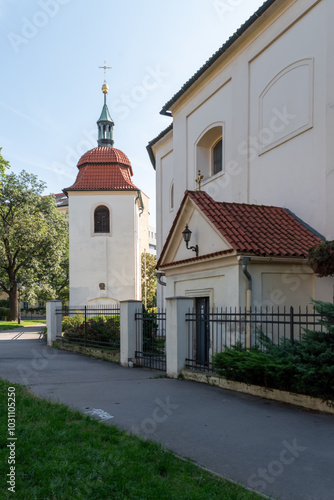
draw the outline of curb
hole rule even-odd
[[[334,400],[325,400],[305,395],[269,388],[228,380],[218,375],[205,374],[188,370],[183,370],[181,373],[185,380],[194,381],[207,384],[225,389],[280,402],[302,407],[311,410],[327,413],[334,415]]]
[[[120,351],[108,351],[95,348],[80,346],[61,344],[56,342],[51,346],[53,347],[72,352],[77,353],[96,358],[96,359],[100,359],[120,364]]]

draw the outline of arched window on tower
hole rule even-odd
[[[110,233],[110,213],[109,208],[103,205],[100,205],[95,209],[94,214],[94,233]]]

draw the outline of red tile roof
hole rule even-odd
[[[224,250],[204,255],[200,255],[196,257],[192,257],[178,261],[176,261],[169,263],[164,264],[159,266],[157,264],[157,268],[165,269],[166,268],[174,266],[187,264],[190,263],[194,263],[200,261],[206,260],[225,255],[228,255],[235,252],[234,251],[233,249],[226,249],[228,250]]]
[[[310,248],[323,240],[286,209],[279,207],[236,203],[216,202],[205,191],[187,191],[182,202],[164,246],[157,267],[161,262],[179,218],[183,207],[189,197],[198,208],[208,219],[228,242],[233,250],[239,253],[244,253],[261,256],[306,257]]]
[[[79,191],[102,190],[139,190],[132,182],[131,177],[133,175],[131,163],[125,154],[121,151],[111,147],[100,146],[89,151],[80,158],[78,165],[79,171],[75,183],[63,191]]]
[[[90,163],[104,163],[108,164],[113,163],[120,164],[129,167],[131,171],[131,175],[133,175],[131,163],[127,156],[121,151],[115,148],[104,146],[99,146],[87,152],[82,156],[78,162],[77,167],[79,168],[84,165]]]

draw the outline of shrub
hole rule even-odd
[[[152,311],[150,307],[147,311],[143,305],[142,309],[143,319],[143,329],[142,333],[143,337],[142,339],[143,343],[143,352],[159,354],[165,354],[165,338],[158,336],[157,331],[158,333],[159,324],[158,324],[156,311]]]
[[[63,337],[70,339],[89,340],[89,341],[104,342],[119,345],[120,337],[120,316],[110,317],[103,316],[89,319],[85,324],[84,320],[81,316],[77,317],[78,324],[71,326],[63,332]]]
[[[284,390],[330,399],[334,399],[334,304],[314,301],[315,310],[323,316],[319,323],[325,327],[325,332],[305,330],[301,340],[293,344],[288,340],[282,340],[280,345],[275,345],[263,334],[259,334],[259,345],[248,349],[239,344],[215,355],[213,359],[213,364],[216,372],[228,379]]]
[[[277,347],[272,345],[272,349],[263,350],[263,346],[258,345],[247,350],[239,344],[231,348],[227,348],[224,352],[216,354],[213,361],[214,367],[216,372],[228,379],[246,383],[287,390],[291,390],[294,375],[293,354],[288,354],[285,350],[285,355],[276,348]]]
[[[325,328],[325,332],[305,330],[300,347],[300,353],[302,364],[298,367],[299,376],[310,395],[319,395],[325,397],[334,395],[334,304],[318,301],[314,301],[314,305],[317,312],[321,314],[322,318],[319,323]]]
[[[83,323],[84,319],[83,317],[79,315],[74,315],[76,316],[64,316],[62,322],[62,331],[64,332],[72,328],[74,328],[78,326],[82,323]]]
[[[10,308],[8,307],[0,306],[0,318],[5,317],[7,317],[8,318],[10,314]]]
[[[319,277],[332,276],[334,275],[334,241],[326,241],[312,247],[309,251],[308,258],[309,264],[313,270]]]

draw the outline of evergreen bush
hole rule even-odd
[[[228,379],[268,387],[329,399],[334,399],[334,304],[314,300],[314,307],[321,316],[319,323],[325,330],[305,330],[300,341],[292,343],[288,340],[282,340],[280,345],[276,345],[263,333],[258,336],[259,343],[254,347],[247,349],[240,344],[226,349],[222,352],[215,355],[213,359],[213,364],[216,372]]]

